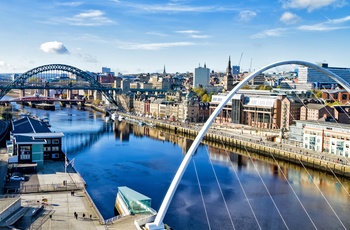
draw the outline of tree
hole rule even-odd
[[[250,86],[247,84],[246,84],[242,86],[241,89],[250,89]]]
[[[322,96],[322,91],[321,90],[317,90],[315,94],[316,99],[317,98],[321,98]]]
[[[256,89],[259,90],[270,90],[273,88],[271,86],[265,85],[259,85],[261,86],[257,86]]]
[[[210,96],[209,98],[208,94],[204,94],[201,99],[202,102],[210,102]]]
[[[201,87],[195,87],[197,88],[193,88],[192,91],[195,92],[198,97],[202,97],[203,95],[207,93],[205,89]]]

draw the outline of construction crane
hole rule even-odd
[[[242,51],[239,61],[238,65],[239,67],[242,59],[243,53]]]
[[[252,60],[254,59],[251,58],[249,70],[249,72],[251,72],[252,64]]]

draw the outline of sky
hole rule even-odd
[[[0,73],[22,73],[42,65],[51,64],[65,64],[93,72],[101,72],[102,67],[109,67],[114,72],[123,74],[163,72],[164,66],[167,73],[192,72],[199,66],[205,66],[215,71],[225,71],[230,56],[232,65],[240,65],[242,71],[255,70],[277,61],[298,60],[319,63],[327,63],[333,67],[350,67],[350,1],[344,0],[170,0],[91,0],[82,1],[52,0],[2,0],[0,4]]]

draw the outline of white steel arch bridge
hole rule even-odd
[[[200,143],[218,114],[219,114],[224,107],[238,91],[240,89],[249,81],[260,74],[269,69],[285,65],[299,65],[308,67],[313,69],[329,77],[335,81],[339,84],[348,92],[350,92],[350,84],[340,77],[334,73],[318,65],[308,62],[296,60],[292,60],[288,61],[282,61],[270,64],[263,67],[250,74],[250,75],[236,85],[221,102],[208,119],[199,132],[197,136],[188,151],[179,167],[171,183],[153,223],[146,223],[146,228],[150,230],[159,230],[164,229],[163,219],[171,202],[174,195],[184,173],[191,159],[198,147]]]

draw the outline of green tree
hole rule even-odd
[[[195,87],[197,88],[193,88],[192,91],[196,93],[197,96],[201,97],[205,94],[207,93],[205,89],[201,87]]]
[[[315,93],[315,97],[317,98],[321,98],[322,96],[322,91],[321,90],[317,90]]]
[[[210,96],[207,95],[209,94],[204,94],[201,99],[202,102],[210,102]]]
[[[251,87],[247,84],[246,84],[242,86],[241,89],[250,89]]]

